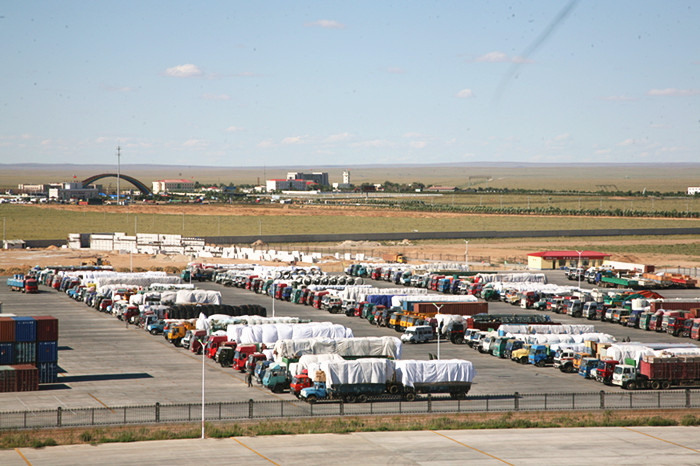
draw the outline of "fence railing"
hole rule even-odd
[[[418,414],[440,414],[511,411],[650,409],[680,409],[700,407],[700,390],[688,390],[603,392],[540,394],[511,394],[476,396],[457,399],[441,396],[427,396],[414,401],[399,401],[371,400],[365,403],[320,402],[312,404],[297,400],[230,402],[205,403],[205,420],[210,421],[228,421],[335,416]],[[152,405],[84,408],[61,408],[46,410],[0,412],[0,430],[158,423],[187,422],[201,421],[201,403],[179,404],[164,404],[156,403]]]

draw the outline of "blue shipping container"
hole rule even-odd
[[[15,322],[15,342],[32,342],[36,341],[36,321],[31,317],[11,317]]]
[[[14,348],[14,364],[32,364],[36,362],[36,350],[37,346],[35,342],[16,342]]]
[[[14,364],[13,358],[14,358],[14,343],[0,343],[0,365],[10,365]]]
[[[37,362],[42,363],[55,362],[58,360],[57,345],[57,341],[52,341],[48,342],[37,342],[37,353],[36,358]]]
[[[57,383],[58,366],[56,362],[49,362],[47,363],[38,363],[37,367],[39,375],[39,384],[48,383]]]

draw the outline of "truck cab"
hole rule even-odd
[[[582,376],[587,379],[596,377],[597,368],[599,363],[599,359],[588,357],[583,357],[580,363],[579,368],[578,374]]]
[[[589,320],[594,320],[596,317],[596,312],[598,308],[598,303],[594,301],[589,301],[584,303],[582,309],[581,316]]]
[[[527,364],[528,362],[531,345],[525,343],[521,348],[511,351],[511,360],[517,362],[521,364]]]
[[[513,339],[509,339],[506,344],[504,352],[502,358],[510,359],[512,355],[513,351],[515,351],[523,347],[524,343],[522,340]]]
[[[237,346],[234,354],[233,361],[233,368],[241,372],[245,372],[245,363],[249,355],[257,352],[257,346],[253,344],[248,344],[246,345],[241,345]]]
[[[556,358],[554,358],[550,349],[547,345],[532,345],[529,352],[528,357],[528,363],[535,365],[539,367],[543,367],[550,363],[556,362]]]
[[[286,367],[284,365],[272,364],[266,369],[262,382],[263,386],[270,389],[274,393],[280,393],[289,388],[290,386],[290,381]]]
[[[312,387],[303,388],[300,392],[299,399],[306,401],[312,404],[319,400],[324,399],[328,397],[328,393],[327,388],[325,382],[314,382]]]
[[[575,354],[573,351],[569,350],[558,351],[553,360],[553,364],[554,368],[558,368],[562,372],[571,373],[575,372],[574,365],[573,365]]]
[[[207,338],[205,350],[208,358],[213,359],[216,355],[219,346],[226,342],[227,342],[227,336],[223,335],[211,335]]]
[[[615,385],[620,386],[625,389],[630,388],[636,388],[637,369],[635,366],[623,364],[619,364],[615,366],[612,379],[612,384]]]
[[[313,382],[305,369],[301,374],[297,374],[297,375],[293,377],[290,383],[290,392],[298,398],[300,397],[300,392],[305,388],[313,386]]]
[[[620,363],[616,360],[599,360],[598,365],[596,369],[595,378],[598,382],[601,382],[607,385],[611,385],[615,367]]]

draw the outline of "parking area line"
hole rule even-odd
[[[277,466],[281,466],[279,464],[273,461],[260,453],[252,448],[246,445],[234,437],[230,437],[242,446],[248,449],[262,458]]]
[[[512,466],[515,465],[495,456],[481,450],[463,443],[455,439],[448,436],[432,430],[430,432],[443,437],[454,442],[487,456],[492,458],[505,464]]]
[[[32,466],[32,462],[31,464],[29,461],[22,453],[18,448],[13,449],[16,451],[27,464],[27,465]]]
[[[624,429],[655,439],[664,442],[683,448],[685,448],[694,452],[699,453],[700,453],[700,451],[675,442],[651,435],[638,430],[623,426]]]
[[[87,394],[94,399],[99,403],[105,407],[106,408],[110,410],[110,412],[114,413],[115,412],[99,399],[90,393]]]

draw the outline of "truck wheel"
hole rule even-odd
[[[538,367],[543,367],[545,366],[545,362],[544,360],[540,360],[535,363],[535,365]]]
[[[411,392],[409,392],[405,394],[405,400],[411,402],[415,400],[416,398],[416,397],[415,393]]]
[[[356,401],[358,403],[365,403],[369,400],[368,399],[367,395],[363,394],[361,394],[357,396]]]
[[[668,381],[663,381],[661,387],[662,389],[666,390],[670,388],[670,382]]]
[[[306,400],[308,403],[312,404],[316,403],[317,399],[316,395],[309,395]]]
[[[398,394],[399,390],[399,387],[396,385],[391,385],[388,390],[389,393],[393,395],[394,395]]]
[[[655,390],[659,390],[661,387],[661,385],[659,381],[652,381],[650,385],[651,385],[651,388]]]

